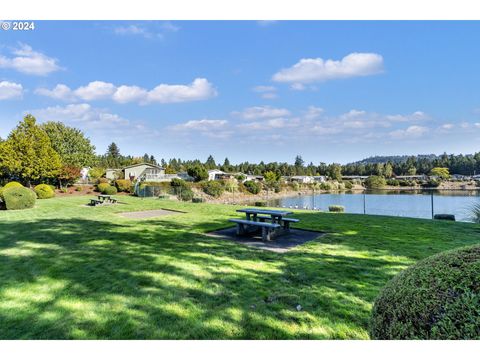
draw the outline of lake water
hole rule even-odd
[[[353,193],[345,192],[304,195],[279,199],[274,199],[267,201],[269,206],[305,209],[315,209],[328,211],[328,205],[341,205],[345,207],[345,212],[352,213],[383,215],[423,218],[432,218],[432,191],[419,191],[369,191],[365,193]],[[464,190],[450,191],[433,191],[433,209],[435,214],[454,214],[457,221],[469,221],[470,216],[469,211],[473,205],[480,202],[480,191],[462,191]]]

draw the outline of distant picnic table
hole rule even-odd
[[[284,210],[272,210],[253,208],[238,209],[237,212],[241,212],[246,214],[246,219],[229,219],[229,221],[237,224],[237,235],[243,235],[254,234],[261,231],[263,241],[269,241],[281,235],[290,231],[290,223],[295,223],[299,221],[298,219],[289,218],[285,217],[294,213],[290,211]]]
[[[101,194],[97,196],[97,199],[90,199],[90,205],[93,206],[102,205],[106,203],[109,204],[114,204],[118,201],[110,195],[105,195]]]

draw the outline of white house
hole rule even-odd
[[[290,181],[295,182],[307,184],[308,183],[313,183],[314,181],[314,177],[312,176],[291,176],[290,179]]]
[[[209,170],[208,173],[208,180],[216,180],[229,179],[234,177],[233,175],[222,171],[218,169],[213,169],[215,170]]]
[[[322,183],[326,182],[326,176],[313,176],[313,178],[314,182],[321,183]]]

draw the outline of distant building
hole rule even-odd
[[[426,181],[430,178],[426,175],[422,174],[423,175],[410,175],[396,176],[395,178],[398,180],[417,180]]]
[[[314,177],[312,176],[291,176],[290,179],[290,181],[295,182],[307,184],[308,183],[313,183],[314,181]]]
[[[368,178],[368,176],[352,175],[348,175],[350,176],[342,176],[342,180],[364,180]]]
[[[233,174],[224,172],[218,169],[213,169],[215,170],[209,170],[208,173],[208,180],[221,180],[232,179],[236,176]]]
[[[451,181],[452,180],[465,181],[471,180],[473,178],[470,176],[458,174],[454,174],[450,176]]]
[[[120,174],[122,175],[121,178],[123,178],[123,176],[122,169],[118,169],[108,168],[106,171],[105,176],[107,179],[114,180],[118,179]]]
[[[322,183],[326,182],[326,176],[313,176],[313,178],[314,182],[321,183]]]

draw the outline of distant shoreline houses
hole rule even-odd
[[[186,181],[193,181],[193,178],[185,172],[174,174],[165,174],[165,168],[158,165],[147,163],[141,163],[124,167],[120,169],[106,169],[105,177],[110,180],[124,179],[133,181],[162,182],[170,181],[173,179],[182,179]],[[242,182],[249,181],[261,182],[265,179],[262,175],[258,175],[246,174],[241,172],[229,173],[218,169],[208,170],[208,180],[222,180],[237,179]],[[329,179],[325,176],[295,175],[297,176],[282,176],[281,180],[285,182],[296,182],[301,184],[324,183]],[[409,180],[426,181],[438,178],[422,174],[420,175],[405,175],[393,176],[394,179],[401,180]],[[467,175],[452,174],[450,180],[462,181],[480,180],[480,175],[466,176]],[[370,176],[362,175],[344,175],[341,180],[350,181],[363,181]]]

